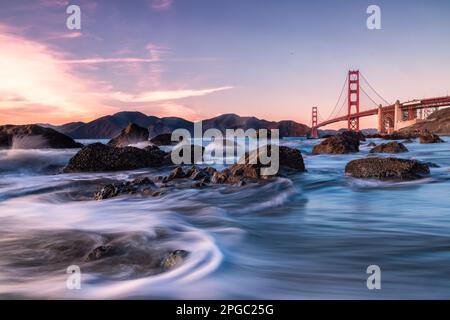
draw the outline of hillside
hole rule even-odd
[[[435,133],[441,135],[450,135],[450,108],[446,108],[437,111],[431,114],[427,119],[423,121],[408,127],[401,129],[400,132],[410,132],[418,130],[427,130]]]
[[[169,133],[176,129],[181,128],[193,131],[193,122],[177,117],[166,117],[160,118],[153,116],[148,116],[139,112],[120,112],[115,114],[102,117],[87,123],[79,122],[68,123],[60,126],[50,126],[60,132],[66,134],[75,139],[109,139],[119,134],[122,129],[132,122],[142,127],[148,128],[150,136],[151,137],[164,133]],[[278,122],[259,119],[255,117],[242,117],[235,114],[225,114],[209,119],[203,120],[203,130],[214,128],[218,129],[223,132],[227,129],[236,129],[240,128],[245,130],[250,128],[259,129],[280,129],[280,137],[295,136],[302,136],[308,133],[310,128],[303,124],[287,120]]]

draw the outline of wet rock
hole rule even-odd
[[[376,147],[377,145],[373,142],[371,142],[366,146],[371,147]]]
[[[182,264],[189,254],[190,253],[184,250],[175,250],[164,257],[161,263],[161,266],[163,270],[169,270],[174,268]]]
[[[405,144],[409,144],[415,142],[410,138],[407,139],[402,141],[401,143]]]
[[[166,181],[171,181],[175,179],[185,178],[184,177],[186,176],[182,168],[182,167],[179,166],[174,169],[173,169],[167,178]]]
[[[104,186],[101,190],[94,194],[94,200],[103,200],[112,198],[118,196],[122,194],[134,194],[140,192],[148,194],[156,189],[156,184],[147,177],[139,178],[134,180],[121,183],[115,183]]]
[[[352,131],[344,131],[324,140],[319,144],[314,146],[312,152],[314,154],[347,154],[349,153],[358,152],[361,139],[361,133],[357,133]]]
[[[4,125],[0,127],[0,148],[11,148],[11,147],[23,149],[52,148],[56,149],[75,148],[80,148],[84,146],[76,142],[71,138],[50,128],[46,128],[38,125]]]
[[[158,146],[163,146],[176,145],[178,142],[170,140],[172,139],[172,134],[170,133],[163,133],[165,134],[161,134],[154,137],[150,140],[151,143]]]
[[[115,184],[109,184],[102,188],[101,190],[94,194],[94,200],[102,200],[112,198],[117,196],[121,193],[120,186]]]
[[[399,143],[394,141],[387,143],[383,143],[377,146],[370,150],[370,153],[397,153],[408,152],[408,149],[401,143]]]
[[[229,170],[225,169],[227,170],[221,171],[223,172],[218,172],[218,171],[214,173],[211,179],[211,182],[215,184],[221,184],[226,182],[229,176]]]
[[[269,177],[264,175],[262,169],[271,165],[262,164],[260,160],[262,156],[271,156],[272,148],[271,144],[269,146],[260,148],[250,153],[245,154],[237,163],[221,172],[214,172],[210,182],[214,183],[218,183],[241,184],[242,181],[251,180],[265,179]],[[306,171],[301,153],[299,150],[283,146],[279,146],[279,171],[273,175],[278,175],[281,173],[293,173]]]
[[[432,162],[421,162],[422,164],[426,165],[430,168],[439,168],[441,167],[437,164]]]
[[[147,128],[143,128],[133,123],[129,123],[121,132],[118,136],[110,140],[108,143],[109,146],[118,147],[125,147],[131,144],[134,144],[139,142],[148,141],[149,133]]]
[[[419,140],[421,144],[426,144],[439,143],[443,143],[444,141],[437,135],[433,133],[429,132],[424,132],[419,136]]]
[[[131,170],[148,167],[158,167],[167,164],[166,153],[158,149],[153,148],[149,149],[141,149],[133,147],[126,147],[120,148],[108,146],[100,143],[95,143],[82,148],[75,156],[71,158],[68,164],[62,171],[66,173],[73,172],[103,172],[114,171]]]
[[[88,255],[85,260],[87,262],[93,261],[101,259],[108,257],[110,257],[117,253],[117,249],[112,246],[108,245],[101,245],[92,250]]]
[[[422,178],[430,172],[428,165],[418,162],[420,161],[412,160],[393,158],[378,158],[374,157],[372,158],[368,158],[353,160],[348,163],[345,168],[345,173],[350,176],[357,178],[370,178],[382,180],[413,180]]]

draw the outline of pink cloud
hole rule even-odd
[[[190,118],[196,118],[195,112],[172,101],[193,97],[203,96],[220,91],[231,89],[231,87],[221,87],[193,89],[184,89],[166,90],[159,82],[159,76],[163,69],[161,63],[165,48],[154,45],[147,46],[149,57],[145,58],[114,58],[68,59],[66,55],[38,41],[25,38],[10,28],[0,24],[0,79],[8,79],[0,82],[0,123],[26,123],[49,122],[57,124],[77,120],[90,120],[99,116],[113,113],[131,106],[137,110],[156,102],[165,102],[159,106],[162,113],[174,112],[170,115],[184,115]],[[114,66],[120,66],[134,74],[134,78],[148,80],[150,76],[155,78],[155,85],[163,89],[150,90],[148,83],[140,88],[136,85],[133,90],[142,90],[138,93],[117,92],[108,81],[100,81],[92,78],[93,73],[83,71],[90,70],[100,63],[110,63]],[[150,69],[142,67],[142,62],[149,63]]]
[[[201,89],[188,89],[174,90],[156,91],[142,92],[136,95],[119,92],[113,94],[113,98],[119,101],[125,102],[136,103],[142,103],[164,101],[177,100],[192,97],[202,96],[221,91],[232,89],[234,87],[228,86],[224,87]]]
[[[151,0],[150,4],[152,8],[153,9],[158,11],[162,10],[166,10],[170,8],[172,6],[173,2],[173,0]]]

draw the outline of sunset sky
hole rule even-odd
[[[50,123],[57,124],[73,121],[90,121],[100,116],[124,110],[134,110],[157,116],[176,116],[196,120],[227,113],[277,120],[290,119],[310,125],[311,106],[317,105],[324,119],[334,107],[347,72],[351,68],[359,69],[388,101],[447,95],[450,91],[450,0],[331,1],[267,0],[111,0],[105,1],[28,0],[0,0],[0,124]],[[66,28],[66,9],[69,4],[78,4],[82,11],[82,29],[74,32]],[[371,4],[380,5],[382,15],[382,30],[367,30],[366,25],[366,8]],[[364,119],[363,126],[375,127],[375,119]]]

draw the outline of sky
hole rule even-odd
[[[193,121],[228,113],[279,121],[288,119],[311,125],[311,106],[318,106],[321,117],[326,120],[334,107],[349,69],[359,69],[382,96],[389,101],[448,95],[450,88],[450,0],[393,0],[385,1],[321,0],[311,1],[289,0],[77,0],[0,0],[0,124],[50,123],[59,124],[74,121],[89,121],[101,116],[127,110],[158,116],[179,116]],[[369,30],[366,26],[367,6],[377,4],[381,10],[381,30]],[[66,9],[71,3],[81,7],[81,30],[68,30]],[[376,118],[362,119],[362,127],[376,127]],[[344,122],[331,127],[345,127]]]

